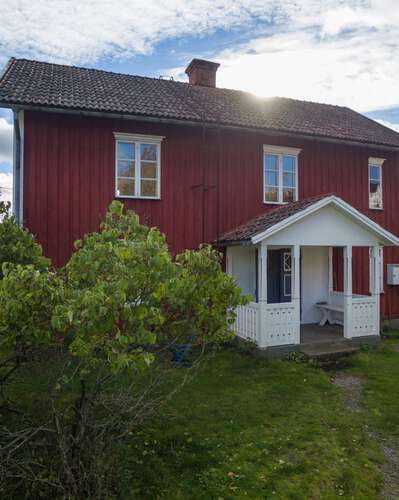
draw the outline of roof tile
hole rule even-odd
[[[348,108],[278,97],[270,98],[260,98],[245,92],[228,89],[194,86],[181,82],[115,73],[93,69],[82,68],[21,59],[11,59],[0,79],[0,104],[40,106],[74,110],[104,112],[164,118],[251,128],[328,138],[394,147],[399,147],[399,134],[392,130]]]
[[[333,194],[329,193],[304,199],[286,204],[273,209],[223,234],[215,244],[223,246],[230,244],[243,243],[251,240],[252,237],[268,229],[276,224],[281,222],[289,217],[302,211],[317,202]]]

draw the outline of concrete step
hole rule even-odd
[[[334,343],[326,343],[306,344],[301,346],[300,349],[301,352],[309,357],[314,359],[337,358],[354,354],[359,351],[359,348],[349,344],[342,342],[338,342]]]

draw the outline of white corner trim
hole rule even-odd
[[[263,149],[264,153],[277,154],[284,154],[296,156],[303,150],[299,148],[288,147],[273,145],[263,145]]]
[[[117,132],[113,132],[114,138],[120,141],[136,142],[149,143],[153,143],[160,144],[165,137],[165,136],[150,135],[140,134],[134,134]]]
[[[338,208],[374,233],[382,239],[384,240],[384,244],[399,245],[399,238],[378,224],[346,202],[337,196],[331,195],[311,205],[302,211],[287,218],[264,231],[256,235],[251,238],[252,243],[256,244],[287,227],[301,219],[311,214],[328,205],[332,205]]]
[[[385,158],[369,157],[368,162],[369,166],[370,165],[382,166],[386,159]]]

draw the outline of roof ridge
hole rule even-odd
[[[262,101],[273,100],[282,100],[300,103],[305,103],[343,109],[353,110],[345,106],[328,103],[295,98],[283,96],[261,96],[246,90],[236,89],[228,87],[210,87],[196,86],[180,80],[170,79],[165,79],[157,77],[152,77],[129,73],[124,73],[115,71],[89,67],[42,61],[36,59],[20,58],[13,58],[9,59],[16,62],[23,61],[51,66],[55,66],[64,68],[82,70],[90,72],[102,73],[126,77],[138,78],[148,80],[162,81],[179,84],[189,88],[194,88],[204,90],[209,92],[216,91],[227,91],[238,94],[242,94],[257,98]]]
[[[146,76],[128,73],[125,73],[102,69],[75,65],[71,65],[59,63],[55,63],[46,61],[41,61],[36,59],[20,58],[15,58],[13,57],[9,60],[13,60],[15,62],[25,62],[41,64],[49,66],[55,66],[63,68],[73,69],[86,71],[90,72],[103,73],[126,77],[138,78],[142,79],[168,82],[175,83],[191,87],[188,82],[184,82],[179,80],[162,79],[164,78]]]

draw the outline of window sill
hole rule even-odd
[[[385,209],[382,207],[370,207],[369,205],[369,209],[372,210],[382,211]]]
[[[161,197],[151,197],[137,196],[119,195],[115,195],[115,198],[118,199],[130,199],[149,200],[161,200]]]
[[[294,200],[291,202],[276,202],[268,201],[264,201],[263,204],[268,205],[284,205],[298,201],[299,200]]]

